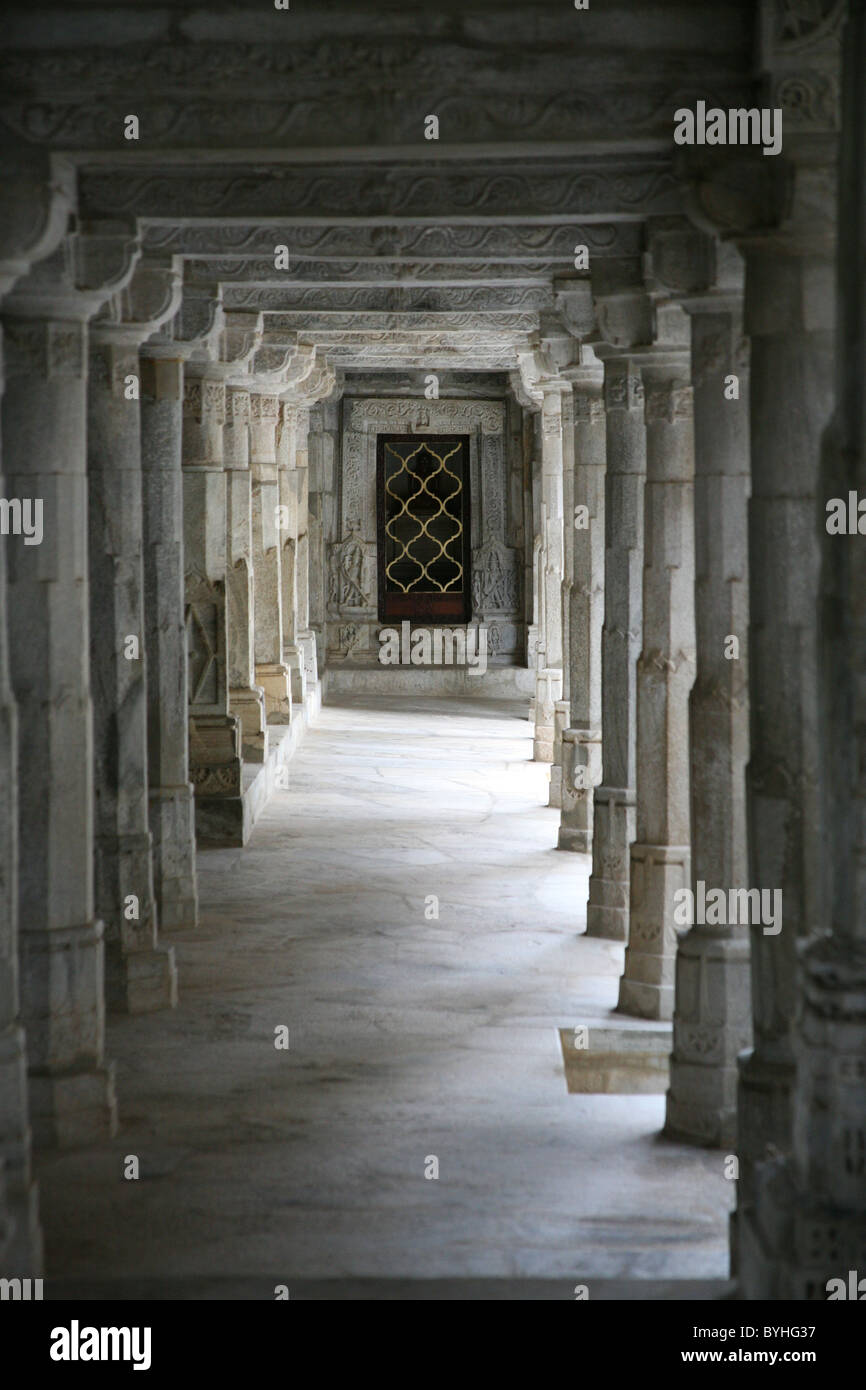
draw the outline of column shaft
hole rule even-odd
[[[183,438],[184,554],[190,702],[190,776],[195,788],[197,837],[211,843],[243,843],[245,836],[240,757],[240,730],[237,718],[229,712],[227,653],[226,573],[226,477],[223,465],[223,428],[225,421],[225,389],[221,374],[208,376],[208,364],[189,364],[184,391]]]
[[[147,719],[150,828],[153,842],[153,871],[160,926],[164,930],[196,926],[198,914],[195,856],[195,824],[193,786],[189,780],[188,711],[189,702],[184,597],[182,434],[183,361],[149,356],[145,347],[141,360],[141,449],[143,488],[145,635],[147,658]]]
[[[782,891],[783,921],[779,934],[765,934],[760,922],[751,927],[754,1050],[742,1064],[738,1104],[740,1147],[737,1229],[744,1278],[760,1284],[764,1240],[754,1225],[757,1171],[770,1146],[781,1155],[791,1153],[798,943],[822,917],[818,775],[816,605],[819,576],[817,481],[821,434],[832,407],[832,265],[824,258],[779,253],[777,248],[746,248],[745,327],[751,338],[750,390],[752,493],[749,509],[750,593],[749,678],[751,756],[746,776],[751,884],[757,889]]]
[[[267,732],[264,689],[256,681],[255,650],[255,614],[253,560],[253,478],[249,461],[250,415],[250,390],[229,385],[226,389],[226,420],[223,433],[224,461],[226,474],[227,548],[226,581],[227,623],[227,657],[230,712],[239,718],[244,761],[263,762],[267,752]]]
[[[593,792],[601,782],[602,762],[601,727],[601,659],[604,612],[604,572],[605,556],[604,507],[606,434],[602,370],[586,368],[573,382],[574,416],[574,482],[570,508],[565,511],[565,533],[572,536],[572,573],[568,609],[569,727],[563,736],[563,785],[559,848],[586,853],[591,852],[593,828]]]
[[[116,1128],[113,1070],[104,1065],[104,948],[102,923],[93,916],[93,744],[89,657],[86,444],[87,329],[83,321],[18,318],[10,307],[5,311],[7,390],[1,422],[8,496],[42,504],[44,533],[41,544],[16,543],[9,552],[10,665],[18,713],[19,808],[18,839],[21,995],[30,1066],[31,1120],[36,1144],[88,1142]]]
[[[283,659],[281,560],[281,537],[278,529],[279,483],[276,455],[276,437],[279,403],[275,396],[252,392],[251,399],[250,439],[250,464],[252,476],[252,513],[253,563],[255,579],[254,640],[256,681],[264,689],[267,720],[274,723],[289,723],[291,719],[291,694],[288,669]]]
[[[563,556],[563,423],[560,388],[545,388],[542,412],[542,525],[541,582],[543,589],[543,663],[536,675],[535,722],[533,756],[536,761],[552,763],[554,754],[556,703],[561,700],[563,652],[562,610]]]
[[[693,407],[688,355],[675,353],[644,367],[647,468],[645,495],[645,551],[643,581],[643,645],[637,668],[636,841],[631,845],[629,935],[618,1007],[623,1012],[656,1019],[672,1019],[676,944],[674,892],[690,886],[689,829],[688,700],[695,673],[693,483],[694,472]]]
[[[697,895],[719,889],[725,892],[749,887],[745,816],[745,770],[748,757],[748,579],[747,512],[749,488],[748,371],[743,352],[741,308],[737,305],[715,305],[709,296],[692,308],[692,371],[695,399],[695,590],[697,673],[690,699],[691,829],[692,885]],[[667,1097],[666,1132],[702,1144],[732,1147],[736,1144],[737,1057],[751,1042],[751,1016],[748,926],[730,921],[726,910],[721,926],[697,922],[678,939],[670,1089]]]
[[[5,791],[0,803],[0,1274],[10,1277],[29,1277],[42,1275],[42,1240],[38,1214],[38,1194],[31,1169],[31,1135],[27,1089],[26,1039],[20,1016],[18,916],[18,735],[17,712],[10,683],[6,573],[7,548],[23,545],[23,537],[0,535],[0,780]],[[9,496],[1,473],[0,493]]]
[[[586,934],[621,941],[628,939],[630,847],[635,835],[636,665],[642,638],[644,515],[644,490],[646,470],[646,431],[644,417],[644,390],[638,366],[627,357],[608,356],[605,361],[606,452],[605,513],[604,620],[602,635],[602,783],[594,791],[592,859]]]
[[[109,1007],[137,1013],[176,1005],[177,983],[173,951],[158,947],[148,797],[141,448],[138,385],[139,364],[135,341],[126,339],[123,328],[94,326],[91,332],[87,422],[88,489],[95,800],[95,910],[106,926],[106,997]]]

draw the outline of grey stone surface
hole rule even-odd
[[[556,1027],[583,1022],[605,1024],[615,1000],[622,947],[575,936],[574,881],[580,858],[555,852],[556,812],[546,808],[546,770],[531,761],[531,729],[507,703],[340,698],[308,735],[289,767],[289,783],[266,806],[246,849],[200,854],[202,926],[177,937],[185,985],[182,1010],[169,1017],[121,1020],[112,1032],[131,1115],[121,1144],[41,1167],[46,1216],[55,1232],[53,1277],[117,1287],[138,1279],[174,1298],[186,1287],[206,1291],[217,1263],[235,1281],[255,1281],[275,1269],[288,1282],[324,1279],[573,1279],[640,1279],[655,1296],[670,1279],[725,1279],[727,1271],[726,1220],[732,1194],[719,1157],[656,1138],[664,1113],[662,1096],[568,1095]],[[141,1153],[142,1182],[118,1181],[122,1152]],[[423,1178],[426,1155],[439,1158],[439,1181]],[[274,1028],[289,1027],[289,1050],[274,1050]],[[438,918],[424,916],[429,894],[438,896]]]
[[[645,391],[647,470],[644,494],[645,534],[643,585],[643,645],[637,665],[636,838],[631,847],[629,934],[619,1001],[620,1010],[647,1018],[670,1019],[673,1013],[676,944],[675,893],[690,884],[688,701],[695,671],[693,479],[694,475],[693,403],[688,352],[660,350],[641,368]],[[688,322],[680,309],[670,331],[688,333]]]
[[[749,748],[748,711],[748,499],[750,487],[748,424],[748,362],[744,347],[740,297],[710,294],[689,306],[692,318],[692,372],[695,402],[696,677],[690,697],[691,883],[726,891],[749,887],[746,828],[745,773]],[[737,1141],[737,1057],[751,1042],[751,1003],[748,926],[738,922],[720,927],[697,923],[679,938],[671,1084],[667,1099],[666,1128],[673,1136],[733,1149]],[[738,398],[731,398],[731,375],[737,376]]]
[[[643,498],[646,469],[646,437],[644,417],[644,389],[638,364],[626,355],[605,356],[606,460],[605,509],[605,605],[602,638],[602,782],[594,792],[593,871],[590,877],[587,934],[626,942],[628,936],[629,876],[629,848],[635,834],[636,664],[642,637],[644,513]]]

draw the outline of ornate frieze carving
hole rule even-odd
[[[575,424],[590,425],[600,424],[605,418],[605,405],[599,396],[591,395],[575,391],[573,398],[573,414]]]
[[[283,313],[314,313],[356,311],[394,315],[416,312],[458,314],[462,311],[491,312],[514,310],[536,310],[553,306],[553,296],[550,287],[525,286],[413,287],[376,288],[349,286],[303,288],[289,285],[284,288],[245,287],[229,285],[224,287],[223,298],[227,307],[250,307],[257,310],[277,310]]]
[[[839,33],[844,13],[844,0],[775,0],[773,20],[773,34],[775,43],[781,50],[796,51],[804,47],[811,47],[819,41]]]
[[[115,216],[128,212],[143,218],[182,216],[279,217],[290,206],[295,214],[328,218],[359,216],[442,217],[443,213],[477,212],[487,217],[519,215],[521,210],[533,216],[599,213],[611,217],[620,212],[672,213],[681,211],[678,181],[666,160],[647,155],[639,162],[586,160],[576,169],[573,161],[537,160],[529,165],[503,161],[501,167],[458,162],[447,166],[394,164],[385,179],[357,165],[273,165],[254,172],[196,166],[167,166],[162,173],[83,171],[80,177],[80,201],[87,216]]]
[[[652,384],[647,391],[645,404],[646,420],[650,422],[665,422],[672,423],[678,419],[691,419],[693,414],[693,391],[691,386],[674,385],[670,383]]]
[[[184,223],[174,226],[161,223],[144,229],[145,247],[179,253],[218,256],[262,254],[268,256],[272,268],[274,244],[287,244],[294,253],[315,253],[322,257],[346,256],[372,262],[371,268],[388,257],[404,260],[414,256],[419,263],[493,257],[509,259],[541,258],[572,263],[575,243],[586,245],[593,254],[637,255],[641,246],[639,224],[610,222],[548,226],[526,225],[382,226],[335,225],[325,227],[291,223],[263,226],[259,222],[243,225],[199,225]]]
[[[486,402],[450,401],[423,401],[404,399],[380,399],[353,401],[350,428],[361,431],[373,425],[386,432],[407,429],[413,432],[452,433],[471,431],[479,426],[483,434],[499,434],[505,427],[505,404]]]
[[[217,424],[225,425],[225,411],[226,389],[223,383],[204,379],[187,377],[184,382],[183,410],[199,423],[210,415],[215,415]]]

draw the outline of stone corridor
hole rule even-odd
[[[46,1290],[165,1298],[358,1290],[566,1297],[585,1279],[596,1297],[820,1301],[866,1266],[866,159],[866,0],[436,0],[316,0],[316,4],[9,0],[0,52],[0,1260],[0,1298],[44,1277]]]
[[[500,1297],[523,1279],[519,1297],[548,1296],[586,1277],[594,1297],[617,1296],[663,1297],[667,1279],[702,1281],[717,1294],[728,1271],[727,1214],[733,1195],[721,1155],[660,1140],[664,1095],[567,1095],[556,1027],[602,1019],[616,1002],[623,946],[574,935],[574,875],[589,873],[589,858],[555,851],[558,814],[546,806],[549,769],[531,760],[532,729],[519,702],[344,697],[325,709],[291,766],[289,788],[275,793],[245,849],[199,854],[201,926],[172,936],[186,987],[181,1010],[118,1020],[111,1030],[122,1104],[120,1135],[110,1144],[44,1158],[39,1170],[44,1218],[53,1236],[46,1253],[60,1292],[94,1295],[120,1280],[127,1296],[270,1298],[277,1282],[302,1298],[310,1281],[336,1281],[328,1297],[350,1297],[369,1280],[437,1281],[417,1296],[442,1296],[459,1281],[497,1279],[473,1292]],[[123,1157],[140,1155],[141,1181],[123,1180]],[[274,1049],[274,1028],[290,1027],[290,1050]],[[439,1158],[439,1180],[424,1179],[425,1158]],[[439,919],[425,920],[425,898],[439,897]]]

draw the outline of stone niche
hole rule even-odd
[[[524,516],[511,514],[522,499],[522,487],[509,474],[522,472],[522,462],[508,446],[508,408],[505,400],[346,397],[343,401],[335,535],[327,548],[327,663],[356,667],[379,666],[381,624],[378,617],[376,503],[376,451],[378,434],[467,434],[470,439],[470,489],[472,626],[483,625],[487,631],[488,666],[523,665],[526,639],[522,590],[524,563],[520,540],[524,532]]]

